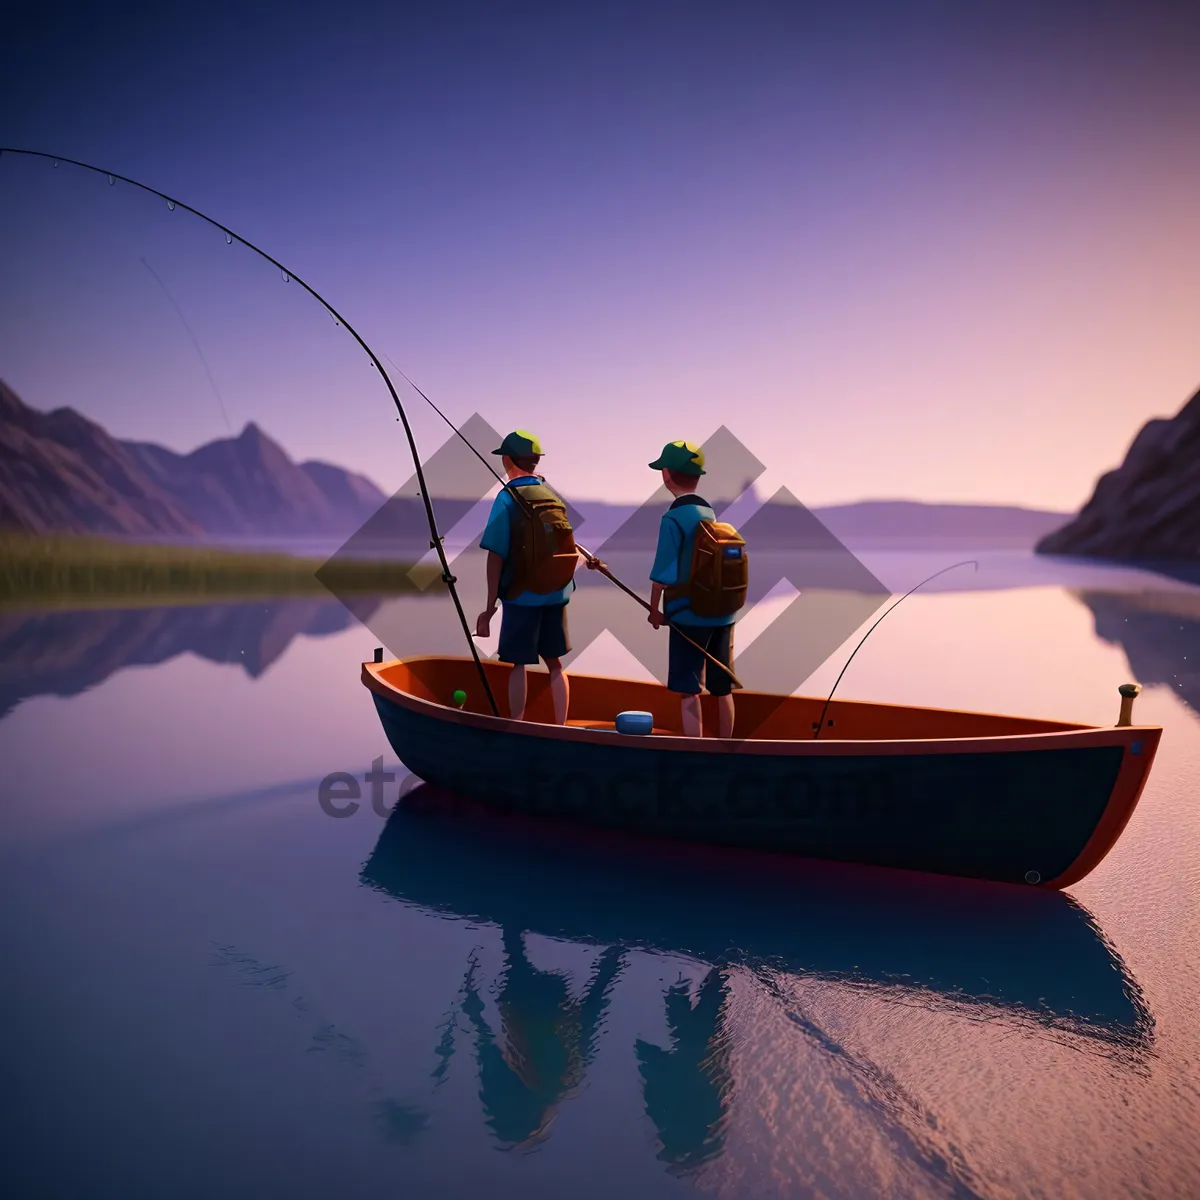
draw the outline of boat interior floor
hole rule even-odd
[[[822,697],[782,696],[746,691],[735,692],[735,740],[812,740],[824,715],[821,736],[830,741],[948,740],[1040,735],[1094,729],[1091,725],[1018,716],[836,699],[826,709]],[[572,674],[568,728],[580,730],[615,732],[615,717],[624,710],[650,712],[654,726],[650,736],[678,737],[682,735],[681,697],[655,682]],[[363,666],[382,694],[421,701],[482,716],[492,715],[480,685],[476,665],[469,659],[430,657]],[[553,706],[547,673],[530,669],[524,721],[536,725],[553,725]],[[508,668],[488,661],[485,669],[502,718],[507,719]],[[700,696],[704,737],[716,737],[719,716],[716,696]],[[454,699],[456,688],[467,694],[461,709]]]

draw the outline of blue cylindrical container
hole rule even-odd
[[[615,721],[616,732],[627,734],[650,734],[653,729],[653,717],[651,713],[642,711],[626,711],[618,714]]]

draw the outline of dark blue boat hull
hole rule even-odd
[[[1110,802],[1125,752],[1117,745],[1024,750],[838,755],[726,754],[606,740],[562,740],[450,722],[397,704],[371,693],[388,740],[401,762],[420,779],[498,810],[527,813],[663,837],[833,860],[1024,884],[1056,879],[1078,860]]]

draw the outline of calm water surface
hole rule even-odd
[[[1145,572],[1064,568],[1000,554],[965,579],[912,597],[874,633],[838,688],[842,696],[1113,723],[1124,680],[1144,683],[1136,716],[1166,729],[1154,773],[1125,836],[1102,866],[1065,896],[829,866],[787,864],[571,835],[445,812],[394,761],[357,674],[379,640],[336,603],[304,602],[0,616],[0,875],[7,1010],[5,1124],[12,1197],[603,1197],[770,1196],[1195,1197],[1200,1189],[1200,587]],[[318,781],[333,771],[363,776],[377,757],[394,778],[381,786],[383,816],[374,812],[368,783],[358,812],[335,820],[318,805]],[[393,600],[386,624],[425,646],[462,652],[435,604]],[[953,557],[863,557],[899,592]],[[581,655],[577,669],[642,673],[613,642]],[[827,691],[845,656],[837,654],[803,689]]]

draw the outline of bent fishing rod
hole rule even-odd
[[[433,409],[510,495],[526,515],[533,516],[532,508],[511,481],[503,479],[491,464],[427,395],[385,354],[389,361],[401,376]],[[651,605],[640,595],[617,578],[603,562],[576,541],[576,548],[588,563],[589,569],[597,570],[626,594],[636,601],[648,612],[652,611]],[[663,623],[676,632],[685,641],[703,654],[706,660],[719,668],[730,678],[735,689],[743,690],[743,686],[731,668],[712,655],[680,629],[678,624],[668,621],[664,615]]]
[[[413,460],[430,530],[431,548],[436,550],[442,569],[441,577],[451,596],[493,714],[498,717],[500,713],[468,625],[455,585],[457,579],[451,572],[426,486],[421,462],[413,433],[403,406],[389,376],[370,347],[344,317],[312,287],[268,253],[202,212],[155,189],[125,176],[72,159],[37,151],[0,146],[0,154],[14,154],[51,160],[56,169],[60,163],[67,163],[93,173],[106,176],[111,187],[118,180],[164,200],[171,211],[179,208],[191,213],[223,233],[227,244],[239,242],[279,269],[285,282],[294,281],[326,310],[337,324],[343,326],[365,352],[387,387],[402,423]]]
[[[815,741],[819,736],[834,693],[841,679],[854,657],[873,631],[891,611],[922,586],[943,574],[960,566],[972,565],[978,570],[978,560],[966,560],[944,568],[919,583],[893,603],[875,622],[859,642],[841,670],[827,698],[813,736]]]

